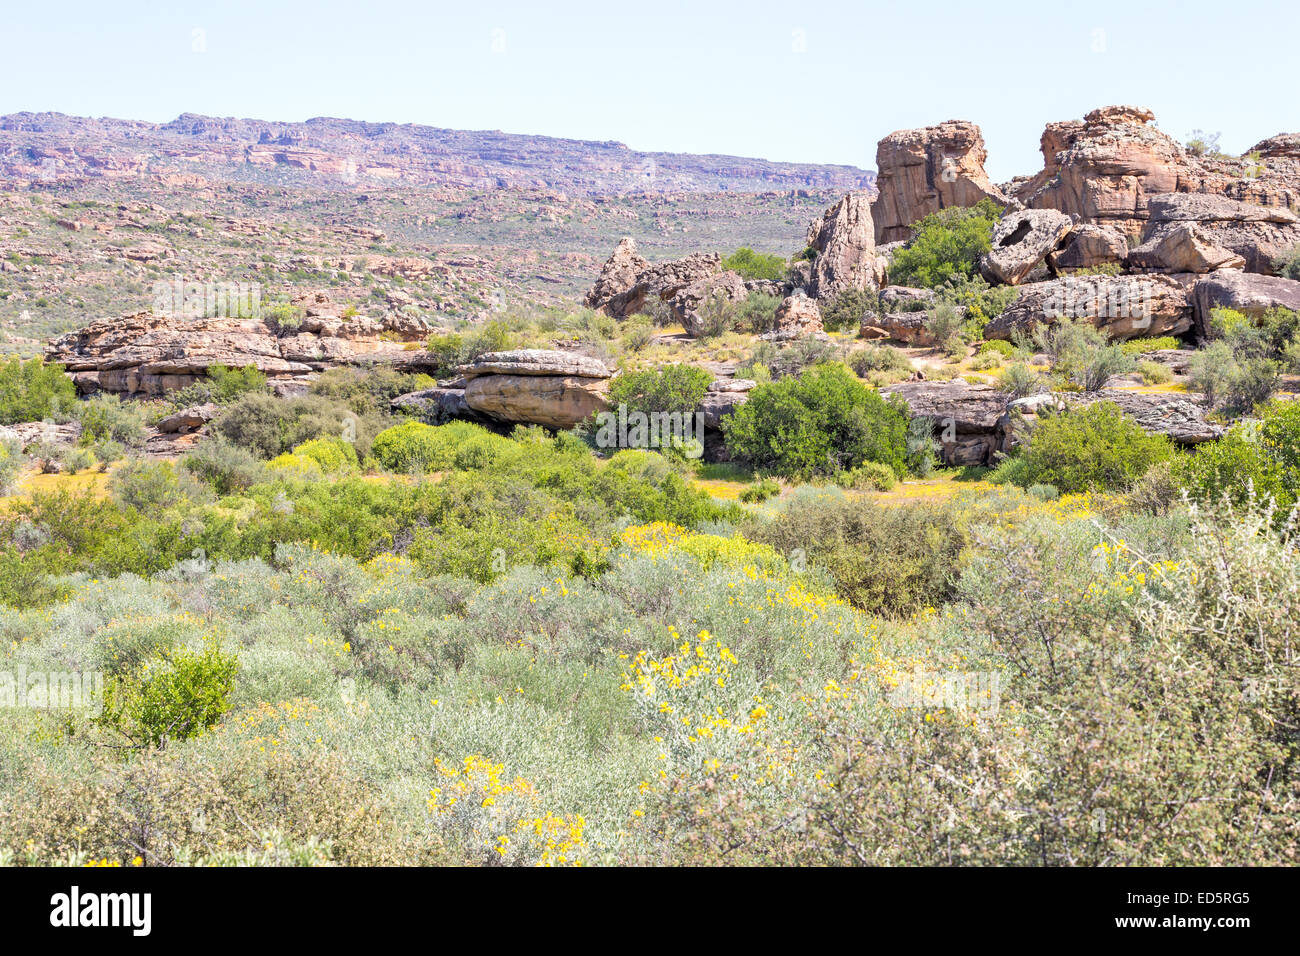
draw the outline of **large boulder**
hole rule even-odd
[[[987,178],[983,165],[987,155],[979,126],[965,121],[948,121],[935,126],[893,132],[879,142],[877,150],[877,197],[871,208],[876,244],[910,239],[912,224],[929,214],[944,208],[973,206],[986,197],[1006,206],[1008,198]]]
[[[1100,266],[1124,264],[1129,251],[1128,239],[1123,231],[1114,227],[1082,223],[1075,225],[1058,246],[1048,257],[1048,265],[1055,273],[1083,269],[1093,269]]]
[[[919,347],[928,347],[936,344],[936,340],[929,328],[930,310],[921,311],[869,312],[860,320],[859,334],[861,338],[879,340],[885,339]],[[965,314],[964,307],[958,307],[960,316]]]
[[[816,300],[800,292],[796,292],[782,301],[775,312],[775,326],[773,330],[761,336],[762,339],[772,341],[786,341],[799,338],[824,336],[824,328],[820,309]]]
[[[1148,432],[1168,435],[1174,441],[1187,446],[1218,438],[1225,429],[1206,421],[1204,408],[1179,393],[1143,393],[1110,388],[1091,393],[1042,393],[1015,400],[989,385],[973,385],[957,379],[945,382],[905,382],[886,387],[881,392],[903,398],[913,415],[930,419],[941,446],[940,457],[947,465],[994,464],[999,454],[1005,454],[1036,425],[1042,412],[1106,401],[1114,403]]]
[[[649,262],[637,253],[634,240],[630,237],[623,237],[602,268],[595,282],[584,299],[586,306],[593,309],[600,309],[606,306],[611,299],[633,287],[636,283],[638,275],[649,267]]]
[[[1130,254],[1130,265],[1139,268],[1153,268],[1171,272],[1209,272],[1221,268],[1243,268],[1251,272],[1274,274],[1274,261],[1300,242],[1300,217],[1288,210],[1239,201],[1220,195],[1198,194],[1165,194],[1149,197],[1149,222],[1143,234],[1143,243]],[[1184,263],[1190,268],[1177,268]]]
[[[877,289],[884,279],[884,259],[876,254],[874,232],[869,197],[862,193],[850,193],[825,211],[821,219],[810,224],[806,243],[818,253],[813,262],[807,293],[816,299],[829,300],[847,290]]]
[[[1052,210],[1020,210],[1003,217],[994,227],[990,250],[982,259],[980,265],[984,276],[991,281],[1012,285],[1020,284],[1052,252],[1071,231],[1074,222],[1069,216]]]
[[[436,387],[396,396],[389,404],[394,411],[415,415],[427,423],[438,425],[456,419],[475,421],[489,421],[470,408],[465,398],[464,382],[460,387]]]
[[[638,273],[632,286],[611,296],[604,304],[603,309],[615,318],[624,318],[640,311],[647,299],[653,296],[665,301],[670,300],[682,290],[721,271],[721,257],[716,253],[700,253],[691,254],[680,259],[648,266]]]
[[[742,301],[747,297],[748,291],[746,284],[739,274],[731,271],[707,275],[678,290],[669,301],[672,314],[690,336],[699,337],[706,332],[706,322],[700,310],[712,299],[720,299],[725,302],[733,303]]]
[[[1225,307],[1250,315],[1258,315],[1276,307],[1280,307],[1300,311],[1300,282],[1280,277],[1224,270],[1203,277],[1192,287],[1190,297],[1193,305],[1195,325],[1198,335],[1204,336],[1208,333],[1211,310],[1216,307]]]
[[[986,338],[1009,339],[1014,331],[1028,333],[1040,323],[1052,324],[1063,319],[1087,320],[1114,340],[1182,334],[1193,326],[1192,311],[1185,283],[1164,275],[1094,275],[1066,277],[1024,286],[1015,302],[1004,312],[989,323],[985,331]]]
[[[607,407],[608,379],[612,373],[601,361],[590,357],[552,350],[523,349],[485,354],[475,362],[460,368],[465,383],[463,401],[468,409],[494,421],[510,423],[533,423],[555,428],[570,428]],[[454,404],[454,397],[438,395],[428,397],[440,403]]]
[[[1196,223],[1180,222],[1158,230],[1141,245],[1131,250],[1127,261],[1131,269],[1171,273],[1208,273],[1222,268],[1239,269],[1246,267],[1246,260],[1235,252],[1217,246]]]

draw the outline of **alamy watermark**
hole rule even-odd
[[[103,709],[103,676],[102,672],[30,671],[21,663],[15,671],[0,671],[0,708],[52,710],[79,710],[98,715]]]
[[[912,708],[943,708],[965,713],[978,713],[984,716],[996,714],[1000,707],[1001,685],[1001,673],[985,671],[952,672],[926,671],[918,662],[911,673],[904,674],[899,684],[888,693],[888,701],[892,706]]]
[[[626,404],[621,404],[614,410],[597,413],[595,441],[598,448],[675,449],[688,458],[694,459],[702,457],[705,425],[703,412],[645,412],[627,409]]]
[[[215,318],[255,318],[261,315],[261,284],[256,282],[212,281],[203,282],[174,279],[155,281],[152,286],[152,309],[155,314],[176,316],[188,319]]]
[[[1119,319],[1123,318],[1134,319],[1134,328],[1138,329],[1150,326],[1152,311],[1150,283],[1137,279],[1121,282],[1110,279],[1101,281],[1078,277],[1072,277],[1059,281],[1044,303],[1044,313],[1050,319]]]

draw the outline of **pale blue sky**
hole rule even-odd
[[[14,0],[0,22],[0,113],[51,110],[72,114],[166,121],[183,112],[282,120],[327,116],[621,141],[636,149],[726,153],[772,159],[874,166],[875,141],[891,130],[958,118],[980,123],[990,151],[989,172],[997,180],[1039,169],[1038,139],[1045,121],[1078,117],[1100,104],[1131,103],[1152,108],[1162,129],[1183,140],[1195,129],[1221,133],[1221,148],[1236,153],[1277,132],[1300,130],[1296,90],[1300,14],[1293,2],[1086,2],[909,3],[671,0],[653,3],[478,0],[283,3],[242,1],[153,3]]]

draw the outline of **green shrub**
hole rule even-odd
[[[226,404],[235,400],[247,392],[264,391],[267,385],[267,377],[254,365],[231,369],[223,365],[216,365],[208,368],[206,377],[211,383],[212,400],[219,404]]]
[[[1015,353],[1016,349],[1010,342],[1003,340],[985,340],[980,344],[979,353],[995,353],[1004,358],[1011,358]]]
[[[1300,243],[1293,246],[1275,261],[1275,268],[1278,275],[1295,281],[1300,281]]]
[[[850,353],[848,364],[858,376],[865,378],[871,372],[896,372],[909,374],[914,370],[914,366],[904,353],[894,347],[873,345]]]
[[[785,343],[762,342],[755,349],[751,356],[737,367],[736,375],[762,381],[754,370],[760,367],[767,369],[769,378],[779,379],[800,374],[807,368],[823,363],[839,361],[843,351],[831,342],[810,338],[802,338]]]
[[[160,747],[171,741],[184,741],[199,736],[212,727],[228,709],[228,699],[234,688],[234,679],[239,667],[238,656],[223,653],[216,641],[209,641],[205,648],[198,652],[183,649],[162,654],[146,669],[123,675],[110,675],[105,684],[104,708],[97,721],[100,725],[116,729],[135,745]]]
[[[883,492],[891,490],[897,482],[897,476],[890,466],[875,462],[864,462],[863,464],[839,476],[836,482],[843,487],[859,490],[873,490]]]
[[[738,328],[756,335],[763,334],[773,329],[776,321],[776,312],[781,302],[779,297],[754,290],[749,292],[739,307]]]
[[[1253,494],[1259,500],[1272,500],[1277,506],[1277,521],[1282,522],[1295,505],[1300,491],[1300,402],[1278,402],[1263,408],[1261,423],[1246,422],[1236,425],[1218,440],[1201,444],[1192,453],[1178,456],[1173,465],[1173,477],[1177,485],[1195,499],[1214,504],[1225,498],[1236,505],[1245,504]]]
[[[955,274],[948,277],[936,290],[936,304],[944,304],[965,309],[964,324],[973,341],[982,336],[984,328],[991,320],[1006,311],[1019,295],[1019,287],[990,284],[978,275]]]
[[[480,426],[465,422],[453,422],[439,427],[416,422],[407,422],[387,429],[376,436],[372,448],[372,455],[385,470],[398,473],[419,473],[449,469],[455,466],[458,446],[471,440],[493,436]]]
[[[740,492],[739,499],[746,503],[760,503],[778,495],[780,491],[780,485],[771,479],[764,479],[747,487]]]
[[[929,215],[913,226],[913,234],[909,244],[894,253],[889,270],[890,281],[894,284],[937,289],[952,276],[972,277],[976,274],[979,258],[990,250],[993,227],[1001,217],[1001,208],[985,198],[973,207],[950,207]]]
[[[15,439],[0,440],[0,495],[8,495],[13,493],[20,475],[26,463],[23,453],[22,443]]]
[[[180,459],[181,465],[197,479],[211,486],[218,495],[226,495],[250,488],[267,477],[264,465],[247,450],[218,435],[199,444]]]
[[[145,416],[139,406],[129,402],[123,402],[118,396],[110,394],[98,394],[82,403],[78,410],[82,428],[79,442],[84,445],[107,440],[112,440],[128,446],[142,443],[146,434]]]
[[[266,306],[263,311],[264,320],[273,331],[279,335],[285,335],[296,332],[300,328],[306,313],[301,306],[288,302],[276,302]]]
[[[897,473],[906,473],[906,441],[908,414],[865,387],[848,369],[838,363],[812,367],[797,378],[789,378],[753,389],[747,402],[723,422],[728,447],[737,455],[762,468],[793,477],[833,475],[872,460],[888,465]]]
[[[314,439],[294,447],[292,454],[314,460],[325,474],[342,474],[355,472],[359,467],[359,460],[355,446],[341,438],[326,437]]]
[[[859,608],[871,612],[906,615],[926,606],[937,606],[952,591],[960,556],[969,538],[955,512],[945,506],[916,505],[884,506],[867,501],[823,496],[791,496],[775,519],[765,523],[754,521],[744,527],[745,538],[770,545],[783,555],[803,555],[809,565],[821,567],[833,577],[837,593]]]
[[[76,388],[59,365],[47,365],[40,357],[23,361],[14,355],[0,361],[0,425],[65,417],[75,406],[77,402]]]
[[[721,265],[723,269],[736,272],[748,280],[779,280],[784,277],[787,266],[785,259],[777,255],[758,253],[747,247],[741,247],[729,256],[723,259]]]
[[[626,405],[629,411],[640,411],[648,414],[657,412],[692,413],[698,408],[713,379],[712,374],[696,366],[675,364],[621,374],[612,380],[609,391],[610,403],[615,407]]]
[[[847,331],[856,332],[860,329],[863,318],[868,313],[879,313],[881,308],[877,294],[872,290],[849,288],[842,291],[822,307],[821,311],[824,328],[830,331]]]
[[[1021,398],[1035,394],[1041,390],[1042,384],[1041,376],[1027,364],[1023,362],[1017,362],[1004,368],[998,378],[998,388],[1016,398]]]
[[[1151,385],[1166,384],[1172,381],[1174,373],[1166,366],[1158,362],[1142,361],[1137,365],[1145,384]]]
[[[1041,415],[1021,454],[1023,470],[1018,473],[1016,483],[1026,487],[1035,484],[1049,484],[1066,493],[1127,488],[1154,464],[1171,459],[1174,453],[1172,443],[1165,435],[1149,434],[1111,402],[1094,402],[1057,413]]]
[[[185,501],[186,495],[176,470],[170,462],[135,459],[126,463],[115,471],[109,481],[109,491],[113,498],[124,506],[146,513],[158,513]]]
[[[1120,343],[1122,349],[1129,355],[1137,356],[1147,352],[1161,350],[1175,350],[1180,348],[1181,344],[1178,339],[1168,336],[1131,339]]]
[[[228,407],[213,423],[214,431],[263,459],[269,459],[316,438],[342,438],[355,444],[358,454],[364,456],[369,453],[370,443],[381,425],[378,419],[355,412],[348,404],[318,395],[307,395],[281,400],[267,393],[248,392]]]
[[[341,367],[326,370],[313,381],[309,393],[345,405],[357,415],[376,421],[381,421],[390,415],[390,402],[399,395],[436,386],[436,380],[431,376],[421,373],[412,374],[399,371],[387,365],[376,365],[368,368]]]

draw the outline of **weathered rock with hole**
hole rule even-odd
[[[982,257],[980,267],[984,277],[990,281],[1013,285],[1019,284],[1052,252],[1071,231],[1074,221],[1067,215],[1051,210],[1022,210],[1003,217],[994,227],[990,251]]]

